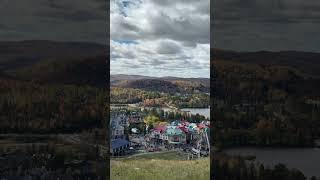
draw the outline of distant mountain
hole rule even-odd
[[[107,60],[106,47],[103,45],[93,43],[79,42],[60,42],[40,40],[31,41],[3,42],[5,41],[0,42],[0,77],[14,79],[32,81],[43,83],[49,83],[72,84],[106,87],[107,83]]]
[[[170,93],[180,92],[179,86],[169,81],[167,81],[159,79],[139,79],[141,80],[136,80],[130,81],[120,86],[123,87],[130,88],[134,88],[146,90],[151,91],[159,91],[163,92]]]
[[[121,81],[125,80],[129,81],[134,80],[151,79],[157,79],[169,81],[177,81],[177,80],[201,82],[207,85],[209,85],[210,81],[209,78],[188,78],[174,77],[170,76],[162,77],[155,77],[139,75],[135,75],[119,74],[111,74],[110,77],[110,81],[115,83]]]
[[[184,93],[186,92],[191,93],[196,91],[203,92],[210,92],[210,78],[190,78],[168,77],[155,77],[136,75],[125,75],[121,74],[119,75],[111,75],[110,79],[110,83],[112,87],[134,88],[146,90],[165,92],[170,93],[177,92]]]
[[[272,52],[268,51],[248,52],[240,52],[232,51],[217,49],[211,49],[212,53],[211,54],[211,61],[220,60],[242,63],[246,63],[262,65],[267,66],[282,66],[294,68],[299,70],[303,73],[310,76],[320,76],[320,53],[309,52],[287,51]]]
[[[10,73],[10,76],[20,80],[31,80],[37,82],[44,83],[67,84],[82,85],[86,85],[100,87],[107,87],[107,79],[106,74],[107,65],[105,56],[99,56],[97,57],[93,57],[82,59],[77,59],[62,61],[50,61],[50,60],[37,63],[31,66],[28,66],[24,68],[20,68],[15,71]]]
[[[69,59],[86,59],[84,58],[106,55],[106,46],[99,44],[83,42],[61,42],[41,40],[30,40],[26,41],[0,41],[0,71],[10,71],[14,69],[32,65],[41,61],[51,59],[57,61],[61,60],[65,61]]]
[[[122,84],[126,82],[131,81],[145,79],[158,79],[155,77],[144,76],[138,75],[128,75],[122,74],[119,74],[115,75],[110,75],[110,82],[111,86],[119,86],[117,85]]]

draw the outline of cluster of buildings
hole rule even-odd
[[[115,111],[110,114],[110,138],[111,142],[110,153],[115,156],[117,156],[125,154],[126,152],[130,147],[131,143],[128,139],[128,133],[127,135],[125,131],[126,127],[128,129],[131,123],[132,124],[136,124],[143,123],[143,118],[137,112],[133,112],[128,114],[127,113],[126,111]],[[132,130],[137,132],[138,132],[136,128]]]
[[[141,115],[138,114],[140,113],[135,112],[129,113],[131,114],[126,114],[125,112],[121,111],[117,112],[115,112],[111,113],[111,122],[110,120],[111,136],[110,134],[111,139],[124,138],[124,132],[125,128],[130,126],[130,124],[138,124],[143,123],[143,119]]]
[[[187,147],[200,150],[204,150],[209,152],[210,145],[209,141],[210,137],[210,121],[204,121],[200,123],[191,123],[187,121],[179,120],[174,121],[170,123],[162,123],[155,126],[144,134],[140,132],[137,128],[133,128],[129,129],[130,125],[135,124],[143,124],[143,116],[137,112],[132,112],[130,113],[118,111],[111,113],[110,136],[111,140],[111,146],[110,151],[112,156],[120,156],[125,154],[129,151],[135,146],[139,146],[144,148],[144,150],[150,151],[156,148],[159,149],[167,149],[176,148]],[[130,135],[131,134],[136,134],[129,137],[129,131],[131,131]]]
[[[199,149],[204,149],[208,150],[210,147],[209,143],[210,135],[210,122],[206,121],[196,124],[197,123],[192,123],[185,121],[173,121],[173,122],[162,125],[155,126],[146,136],[146,140],[151,144],[157,146],[164,146],[168,148],[185,146],[187,145],[194,148]]]

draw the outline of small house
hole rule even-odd
[[[167,128],[168,127],[164,126],[159,125],[157,126],[150,131],[150,138],[154,140],[155,143],[159,144],[163,144],[164,142],[164,141],[168,140],[168,138],[165,133],[165,132]]]
[[[167,128],[165,127],[167,126],[160,126],[160,125],[155,127],[150,131],[150,135],[152,138],[163,139],[162,133],[163,135]]]
[[[124,127],[118,124],[112,124],[111,129],[111,139],[123,138],[124,136]]]
[[[119,156],[123,155],[129,150],[130,146],[130,142],[124,139],[113,139],[115,140],[111,140],[111,145],[110,152],[112,156]]]

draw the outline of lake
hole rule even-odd
[[[307,177],[315,176],[320,177],[320,149],[318,148],[260,148],[255,148],[248,147],[244,148],[234,148],[223,151],[230,155],[244,155],[242,156],[252,155],[256,156],[256,161],[257,161],[263,164],[271,167],[279,163],[285,164],[289,168],[294,168],[298,169],[304,173]]]
[[[199,114],[205,116],[205,117],[210,119],[210,108],[183,108],[179,110],[183,111],[188,112],[195,115],[198,113]],[[164,107],[160,107],[162,108],[155,108],[158,110],[163,110],[165,112],[175,111],[170,108]],[[146,109],[150,110],[154,107],[143,107]]]
[[[192,114],[196,115],[197,113],[201,115],[205,116],[205,117],[210,119],[210,108],[184,108],[180,110],[183,111],[188,111]]]

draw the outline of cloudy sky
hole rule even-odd
[[[12,40],[28,40],[33,39],[67,41],[83,41],[96,42],[106,44],[107,15],[106,13],[107,9],[106,0],[76,0],[78,1],[70,0],[27,0],[23,1],[19,0],[0,0],[0,40],[4,41],[5,40],[11,41]]]
[[[111,74],[130,74],[152,76],[201,77],[210,77],[209,65],[210,47],[210,11],[209,0],[111,0],[110,9],[110,22]]]
[[[320,32],[320,0],[216,0],[212,1],[214,21],[212,21],[212,25],[214,44],[210,45],[219,48],[243,51],[274,50],[272,51],[287,50],[310,51],[320,52]]]

